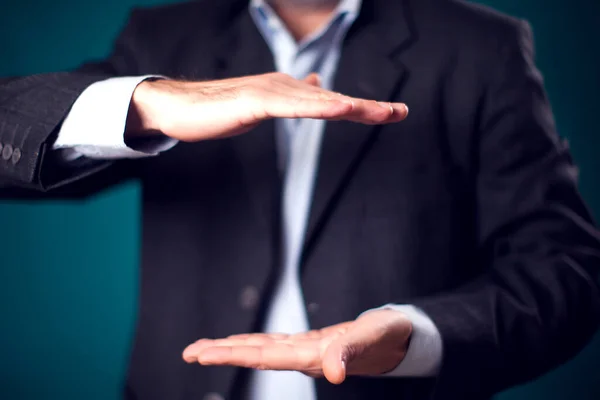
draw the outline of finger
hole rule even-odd
[[[188,363],[197,362],[197,355],[201,349],[208,345],[208,343],[214,341],[210,339],[201,339],[187,346],[184,350],[182,354],[183,359]]]
[[[273,98],[263,99],[266,116],[272,118],[310,118],[328,120],[348,120],[368,124],[377,124],[386,123],[388,119],[393,122],[391,107],[373,101],[357,100],[338,95],[335,99],[320,98],[319,96],[328,96],[324,94],[315,93],[310,95],[304,94],[291,98],[286,95],[280,95]]]
[[[330,100],[326,99],[293,97],[291,98],[284,96],[278,96],[263,103],[264,111],[268,118],[309,118],[330,120],[348,117],[351,115],[354,106],[352,101],[345,101],[341,99]]]
[[[225,365],[266,370],[292,370],[299,371],[319,369],[321,363],[320,358],[319,351],[317,346],[295,346],[291,345],[275,344],[276,345],[254,346],[212,347],[204,349],[198,356],[198,362],[203,365]]]
[[[394,105],[387,103],[381,103],[359,99],[353,99],[327,91],[320,92],[318,88],[312,91],[303,89],[291,89],[282,90],[281,87],[285,87],[286,83],[274,91],[263,92],[262,95],[254,98],[259,108],[258,112],[252,113],[251,121],[274,118],[308,118],[330,120],[346,120],[368,124],[378,124],[395,122],[407,117],[407,107],[402,104]],[[306,87],[310,87],[298,81],[294,81]],[[294,93],[292,98],[289,93]]]
[[[299,97],[307,99],[340,100],[341,99],[350,102],[354,100],[350,97],[331,90],[325,89],[321,86],[322,82],[320,77],[317,73],[312,73],[302,80],[290,79],[286,79],[277,82],[275,86],[269,88],[275,93],[283,95],[288,95],[292,93]]]
[[[330,100],[338,100],[361,105],[354,110],[357,118],[357,122],[361,122],[361,115],[364,120],[364,114],[370,111],[376,110],[379,114],[382,114],[376,102],[358,98],[353,98],[334,91],[322,88],[319,75],[312,73],[302,80],[293,79],[289,76],[279,77],[280,79],[275,80],[273,85],[266,89],[272,93],[281,96],[288,96],[292,92],[295,97],[303,99]],[[389,103],[380,103],[381,107],[385,109],[385,114],[389,115],[395,112]],[[366,117],[367,121],[373,118]],[[385,117],[379,119],[384,119]]]
[[[184,360],[188,362],[196,362],[197,360],[198,354],[206,348],[213,347],[235,346],[248,345],[262,345],[266,343],[267,339],[262,335],[258,336],[246,335],[238,335],[240,336],[235,336],[224,339],[201,339],[190,345],[184,350],[183,355]]]
[[[222,339],[202,339],[189,346],[184,350],[183,355],[184,360],[189,363],[197,361],[198,356],[204,349],[214,347],[231,347],[254,346],[261,346],[273,344],[275,343],[275,339],[271,335],[261,334],[241,334]],[[275,337],[279,337],[281,341],[286,335],[279,336],[273,335]]]
[[[307,333],[294,335],[278,333],[262,333],[240,334],[232,335],[226,338],[220,339],[201,339],[190,345],[183,351],[183,358],[189,362],[196,362],[198,353],[204,349],[209,347],[238,346],[258,346],[275,343],[286,344],[303,339],[310,340],[320,339],[321,335],[316,331],[310,331],[313,333],[306,337]]]
[[[403,103],[389,103],[393,110],[393,113],[390,120],[386,122],[398,122],[402,121],[407,118],[409,113],[409,109],[407,105]]]
[[[277,333],[248,333],[244,334],[237,334],[228,336],[226,339],[238,339],[236,340],[250,339],[254,337],[263,337],[268,338],[274,340],[283,340],[288,338],[292,335],[289,334]]]
[[[353,108],[352,117],[347,119],[357,122],[371,124],[376,124],[398,122],[407,117],[408,109],[405,104],[399,103],[380,102],[358,98],[354,98],[319,87],[312,87],[305,84],[317,78],[310,75],[305,80],[299,81],[288,77],[278,82],[274,89],[277,92],[286,95],[293,92],[297,97],[305,99],[338,100],[353,103]]]
[[[359,99],[355,99],[355,106],[351,116],[349,119],[355,122],[370,124],[383,124],[399,122],[405,119],[408,114],[408,108],[403,103],[394,103],[370,101]]]

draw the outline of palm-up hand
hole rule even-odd
[[[183,354],[184,360],[189,363],[197,362],[203,365],[227,365],[266,370],[294,370],[313,377],[324,377],[332,383],[338,384],[344,381],[347,375],[378,375],[392,370],[403,360],[407,349],[412,327],[410,322],[401,312],[383,309],[365,313],[356,320],[335,325],[322,329],[294,335],[278,334],[248,334],[236,335],[221,339],[201,339],[187,347]]]

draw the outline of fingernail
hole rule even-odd
[[[406,116],[408,115],[408,106],[407,106],[404,104],[399,104],[395,103],[394,105],[393,103],[394,111],[399,115],[405,114],[403,115]]]
[[[344,354],[342,354],[340,358],[341,365],[343,370],[345,371],[346,369],[346,362],[347,356]]]

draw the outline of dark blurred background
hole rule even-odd
[[[88,399],[118,400],[134,327],[137,289],[139,230],[139,187],[132,183],[83,202],[69,203],[61,202],[37,204],[0,202],[0,400]],[[600,0],[488,0],[480,2],[530,21],[535,32],[538,65],[543,73],[561,135],[569,139],[575,158],[581,169],[581,189],[595,216],[600,218],[600,136],[596,119],[600,111]],[[105,57],[132,6],[176,2],[172,0],[0,0],[0,76],[20,75],[69,69],[88,59]],[[549,399],[600,400],[600,335],[584,352],[571,362],[537,381],[498,396],[500,400]]]

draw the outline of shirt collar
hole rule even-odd
[[[268,44],[271,47],[279,45],[279,53],[284,50],[294,49],[295,52],[305,48],[323,35],[337,21],[345,21],[346,27],[354,21],[358,16],[362,4],[362,0],[341,0],[336,8],[328,26],[325,27],[319,32],[314,33],[311,37],[305,38],[298,46],[292,38],[282,22],[266,0],[251,0],[249,7],[250,14]],[[287,44],[281,48],[283,42]]]
[[[341,0],[336,9],[336,14],[340,14],[345,12],[358,15],[360,8],[362,4],[362,0]],[[263,10],[269,6],[265,0],[250,0],[250,7],[256,9]]]
[[[362,3],[362,0],[341,0],[336,9],[333,15],[338,15],[346,13],[355,16],[359,14]],[[267,4],[266,0],[251,0],[250,5],[250,9],[260,14],[262,18],[268,19],[270,14],[272,11],[271,7]]]

